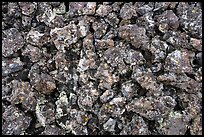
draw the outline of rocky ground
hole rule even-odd
[[[202,24],[202,4],[195,2],[62,2],[2,2],[2,135],[31,135],[35,134],[46,135],[63,135],[67,134],[86,135],[161,135],[202,135]]]

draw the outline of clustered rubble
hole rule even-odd
[[[198,2],[2,2],[2,135],[31,135],[35,134],[44,135],[104,135],[108,134],[113,135],[201,135],[202,131],[202,42],[202,5]]]

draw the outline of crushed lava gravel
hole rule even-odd
[[[2,2],[2,135],[114,135],[202,135],[202,130],[202,8],[201,3],[197,2]]]

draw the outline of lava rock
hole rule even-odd
[[[49,128],[49,125],[47,124],[53,123],[55,120],[55,108],[54,104],[45,99],[43,98],[45,97],[40,97],[36,102],[35,112],[36,114],[37,119],[41,126],[44,126],[46,128],[48,126]],[[46,131],[46,129],[44,130]]]
[[[127,20],[127,19],[131,19],[133,15],[134,16],[136,17],[137,15],[135,7],[131,4],[133,3],[125,3],[121,9],[120,12],[120,17]]]
[[[100,82],[99,87],[103,89],[105,88],[106,89],[111,89],[111,86],[119,80],[119,78],[116,74],[112,74],[113,70],[111,70],[109,65],[106,63],[101,63],[97,70],[97,71],[95,75],[96,78],[100,79]]]
[[[127,82],[122,83],[121,87],[121,91],[123,95],[126,99],[127,101],[131,101],[134,96],[136,96],[139,88],[135,83],[134,84],[132,80],[129,81],[125,81]]]
[[[188,32],[193,36],[195,36],[197,38],[201,38],[202,36],[202,18],[201,20],[202,13],[202,9],[200,4],[198,3],[190,5],[188,3],[182,2],[178,4],[177,9],[177,13],[179,18],[180,18],[179,22],[183,29],[183,30]]]
[[[137,13],[141,15],[143,15],[147,13],[152,11],[153,9],[153,7],[152,6],[148,4],[142,5],[138,7],[137,6],[137,4],[134,5],[138,8],[136,8]]]
[[[104,130],[111,132],[114,132],[115,131],[115,127],[116,121],[114,119],[110,118],[109,119],[103,126]]]
[[[123,97],[116,97],[114,98],[109,102],[102,105],[98,114],[99,122],[102,123],[106,122],[110,117],[110,116],[118,118],[121,118],[121,115],[125,112],[125,108],[123,107],[125,107],[126,99]]]
[[[16,52],[21,48],[24,46],[25,42],[25,40],[23,38],[22,34],[15,28],[12,28],[2,31],[2,53],[4,57],[6,57],[10,56]]]
[[[186,114],[182,114],[178,112],[170,112],[170,113],[166,119],[161,119],[159,120],[160,128],[159,126],[158,130],[160,134],[171,135],[179,135],[183,134],[182,135],[186,133],[189,120],[185,115]]]
[[[86,85],[80,88],[78,92],[77,90],[78,99],[78,103],[79,107],[83,110],[87,110],[87,111],[92,109],[92,108],[94,101],[96,101],[99,95],[99,91],[98,93],[97,89],[95,89],[93,83],[91,82],[87,84],[89,85],[87,87]]]
[[[4,77],[9,75],[9,74],[17,72],[23,69],[23,67],[24,63],[20,61],[20,60],[19,56],[18,58],[14,58],[6,60],[3,60],[2,63],[2,76]]]
[[[80,35],[78,31],[77,25],[73,24],[75,23],[71,23],[66,26],[62,28],[56,28],[51,30],[50,35],[52,39],[53,40],[55,45],[58,50],[63,50],[65,46],[66,47],[70,47],[68,46],[70,45],[77,42],[80,36]]]
[[[178,32],[172,31],[168,31],[164,34],[163,39],[167,42],[171,44],[176,48],[180,48],[178,47],[188,49],[192,49],[190,46],[189,41],[188,43],[189,36],[184,32],[176,31]]]
[[[2,116],[2,119],[6,120],[5,121],[3,125],[2,126],[2,133],[6,135],[11,135],[11,134],[15,135],[19,135],[24,134],[26,129],[29,127],[31,120],[31,118],[27,116],[23,113],[21,113],[21,111],[15,107],[13,106],[8,106]]]
[[[176,74],[174,73],[165,73],[164,75],[160,75],[157,79],[157,80],[161,81],[166,84],[169,83],[169,85],[171,85],[179,88],[186,91],[187,92],[191,93],[198,92],[201,90],[201,83],[200,83],[193,79],[189,77],[185,74],[180,74],[180,76],[176,76]]]
[[[140,86],[148,91],[147,96],[160,96],[163,88],[163,84],[161,82],[161,84],[157,82],[156,78],[153,73],[152,73],[150,69],[144,69],[140,68],[137,66],[138,67],[134,67],[133,72],[131,77],[137,81],[140,85]]]
[[[110,98],[111,100],[114,96],[114,91],[110,90],[106,90],[100,97],[100,99],[102,103],[106,103],[106,102],[110,101]]]
[[[193,46],[196,50],[201,51],[202,51],[202,41],[199,39],[191,38],[190,41],[191,46]]]
[[[37,69],[37,65],[35,66],[34,64],[31,69],[28,77],[29,77],[32,87],[33,88],[40,92],[48,95],[52,92],[53,92],[56,87],[56,85],[54,79],[49,75],[45,73],[38,74],[40,73],[36,72],[35,73],[35,69]]]
[[[131,111],[139,113],[142,116],[150,120],[155,120],[162,117],[167,115],[169,114],[171,110],[173,110],[176,104],[176,102],[172,97],[168,96],[165,96],[156,98],[148,97],[145,98],[143,97],[137,99],[137,98],[133,100],[129,103],[126,106],[127,111]]]
[[[47,44],[49,42],[50,38],[48,34],[40,33],[41,32],[34,30],[36,29],[31,29],[27,35],[27,39],[26,37],[27,42],[35,46],[38,46],[40,48],[45,44]]]
[[[128,25],[120,26],[118,30],[119,36],[120,37],[124,39],[129,42],[136,48],[144,47],[145,48],[148,44],[149,40],[146,34],[146,29],[142,27],[139,27],[135,24],[131,25]]]
[[[202,122],[202,115],[197,117],[196,117],[193,122],[192,127],[190,130],[191,132],[191,134],[196,135],[202,135],[202,126],[201,128]]]
[[[150,133],[149,129],[148,131],[148,127],[147,125],[141,116],[135,115],[134,115],[131,121],[132,122],[128,122],[127,125],[126,124],[120,133],[120,135],[149,135]]]
[[[177,73],[183,73],[185,72],[192,73],[192,68],[190,63],[190,59],[191,57],[190,53],[185,50],[175,50],[175,51],[169,54],[168,55],[166,58],[165,63],[165,67],[164,65],[165,70]]]
[[[105,34],[108,27],[108,23],[107,25],[106,22],[102,19],[98,20],[96,20],[96,21],[92,23],[92,27],[95,32],[94,33],[94,37],[98,39],[102,37],[103,35],[104,37],[104,33]]]
[[[44,128],[46,129],[39,135],[65,135],[66,134],[65,130],[62,129],[55,125],[48,125]]]
[[[37,3],[33,2],[19,2],[19,5],[22,11],[22,14],[29,16],[32,16],[30,15],[34,14],[35,10],[36,12],[37,7]]]
[[[95,14],[96,10],[96,2],[70,2],[69,5],[69,14],[73,16],[76,14],[77,15],[91,15]]]
[[[160,15],[156,17],[157,19],[158,24],[159,24],[158,26],[160,31],[164,33],[169,29],[176,30],[177,30],[177,29],[179,26],[179,19],[172,10],[167,10],[165,11]]]
[[[23,82],[23,81],[21,82],[16,80],[12,80],[14,81],[11,81],[12,85],[12,94],[10,100],[11,104],[15,105],[16,104],[22,104],[22,106],[25,110],[25,112],[29,110],[32,111],[34,111],[37,103],[36,98],[37,100],[38,95],[35,91],[34,93],[33,90],[28,82]]]
[[[98,15],[102,17],[104,17],[108,15],[112,10],[112,7],[109,5],[99,5],[97,10],[96,11],[96,15]]]
[[[24,50],[22,52],[23,57],[24,56],[28,56],[31,61],[34,62],[38,62],[43,56],[43,54],[41,50],[37,47],[33,46],[29,44],[28,44]]]
[[[155,29],[156,23],[153,18],[153,12],[149,12],[143,15],[144,16],[139,17],[135,20],[133,21],[136,22],[137,25],[143,27],[147,30],[149,30],[145,33],[147,33],[147,36],[151,37],[149,36],[154,36],[155,34]]]

